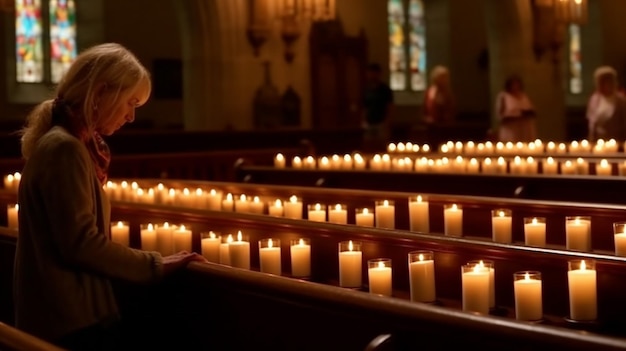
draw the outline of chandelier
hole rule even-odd
[[[285,45],[285,51],[284,55],[287,62],[292,62],[295,56],[293,45],[301,35],[304,26],[312,22],[333,21],[336,17],[336,0],[248,0],[249,6],[249,20],[247,30],[247,36],[256,56],[260,56],[260,50],[263,45],[269,38],[276,23],[279,28],[279,33]]]

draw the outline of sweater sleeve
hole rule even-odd
[[[146,252],[132,249],[112,241],[98,230],[94,209],[96,206],[94,196],[94,181],[90,167],[93,167],[86,149],[77,140],[63,140],[50,147],[47,157],[49,161],[41,175],[40,189],[41,199],[48,214],[52,244],[63,262],[78,269],[89,270],[108,277],[139,283],[149,282],[157,280],[162,276],[163,264],[161,254],[154,252]]]

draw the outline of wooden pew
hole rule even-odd
[[[479,196],[541,200],[615,204],[626,204],[626,198],[617,195],[626,192],[626,180],[621,177],[526,175],[503,175],[401,172],[387,171],[351,171],[291,169],[279,169],[269,166],[257,166],[241,163],[237,170],[237,178],[240,182],[269,185],[310,186],[339,189],[375,189],[381,191],[401,191]]]
[[[63,351],[63,349],[16,329],[4,323],[0,323],[0,349],[8,351],[22,351],[26,350],[31,351]]]

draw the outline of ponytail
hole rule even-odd
[[[52,112],[54,100],[47,100],[41,103],[33,109],[27,117],[26,125],[21,132],[21,150],[23,158],[27,159],[32,155],[40,138],[48,132],[52,127]]]

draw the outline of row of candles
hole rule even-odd
[[[613,168],[617,166],[617,174],[626,176],[626,160],[618,163],[602,159],[598,162],[591,162],[581,157],[575,159],[558,161],[551,157],[543,159],[536,159],[532,156],[524,157],[518,155],[512,158],[499,157],[471,158],[460,156],[451,159],[447,157],[435,158],[436,159],[424,157],[413,159],[407,156],[403,157],[392,157],[387,154],[381,155],[375,155],[366,163],[362,156],[346,154],[342,157],[335,155],[330,157],[324,156],[317,159],[310,155],[303,159],[296,155],[291,162],[292,168],[299,169],[344,170],[363,170],[367,169],[379,171],[404,171],[448,173],[491,174],[542,174],[587,175],[591,174],[589,165],[594,164],[595,175],[609,176],[614,174]],[[275,168],[286,168],[286,160],[282,154],[277,154],[274,161]]]
[[[376,227],[386,229],[395,229],[395,202],[390,200],[376,201],[375,209],[365,208],[359,208],[355,210],[355,224],[364,227]],[[566,250],[588,252],[592,251],[591,216],[567,216],[565,222]],[[307,205],[307,219],[311,221],[324,222],[339,224],[348,224],[348,207],[342,203],[329,206],[317,203]],[[426,198],[419,195],[408,199],[410,230],[414,232],[430,233],[430,212],[429,203]],[[512,235],[512,211],[508,209],[495,209],[491,211],[492,233],[492,241],[498,243],[511,244],[513,240]],[[536,247],[546,247],[546,217],[524,217],[524,227],[525,245]],[[445,204],[443,208],[444,220],[444,236],[463,237],[463,207],[458,204]],[[273,216],[302,219],[303,204],[297,197],[293,196],[290,200],[283,205],[279,200],[269,205],[269,214]],[[614,233],[615,255],[626,257],[626,222],[617,222],[613,225]],[[263,203],[252,202],[252,204],[260,204],[258,208],[251,206],[241,198],[233,203],[229,198],[221,202],[227,201],[227,210],[263,214]],[[8,227],[18,229],[19,204],[11,204],[7,206]]]
[[[469,262],[461,267],[462,281],[462,302],[463,310],[488,314],[496,305],[495,298],[495,266],[493,261],[485,260]],[[573,320],[588,321],[597,319],[596,276],[594,260],[577,260],[569,262],[568,282],[569,286],[570,316]],[[250,253],[251,248],[249,239],[240,231],[235,235],[221,236],[213,232],[201,233],[201,253],[208,261],[249,270],[251,266]],[[192,232],[185,225],[173,226],[166,222],[161,225],[146,224],[141,226],[141,246],[143,250],[158,251],[165,255],[183,250],[192,251]],[[534,322],[543,318],[541,273],[529,271],[514,273],[514,287],[516,319]],[[434,252],[430,251],[413,251],[408,254],[410,292],[411,300],[415,302],[432,303],[436,301]],[[362,288],[363,255],[361,242],[351,240],[339,242],[339,286],[346,288]],[[392,296],[392,261],[388,258],[374,258],[367,260],[367,274],[370,293],[385,296]],[[279,275],[283,273],[281,261],[282,257],[280,238],[266,238],[258,241],[259,259],[259,270],[264,273]],[[291,266],[291,276],[297,278],[308,278],[311,274],[311,244],[308,238],[292,239],[289,246]],[[129,228],[127,222],[118,222],[111,227],[112,240],[125,245],[129,243]]]
[[[439,152],[445,153],[462,154],[489,155],[509,155],[520,154],[529,155],[552,154],[583,154],[587,153],[600,154],[613,154],[619,152],[619,145],[615,139],[611,139],[607,141],[600,139],[593,144],[586,140],[576,141],[569,143],[558,143],[551,141],[544,143],[542,140],[538,139],[532,142],[492,142],[490,141],[477,143],[472,141],[464,143],[459,141],[456,142],[450,141],[439,146]],[[431,147],[427,144],[420,145],[416,143],[408,142],[401,142],[397,143],[390,143],[387,147],[387,152],[392,153],[427,153],[431,151]],[[626,150],[626,141],[623,148]]]

